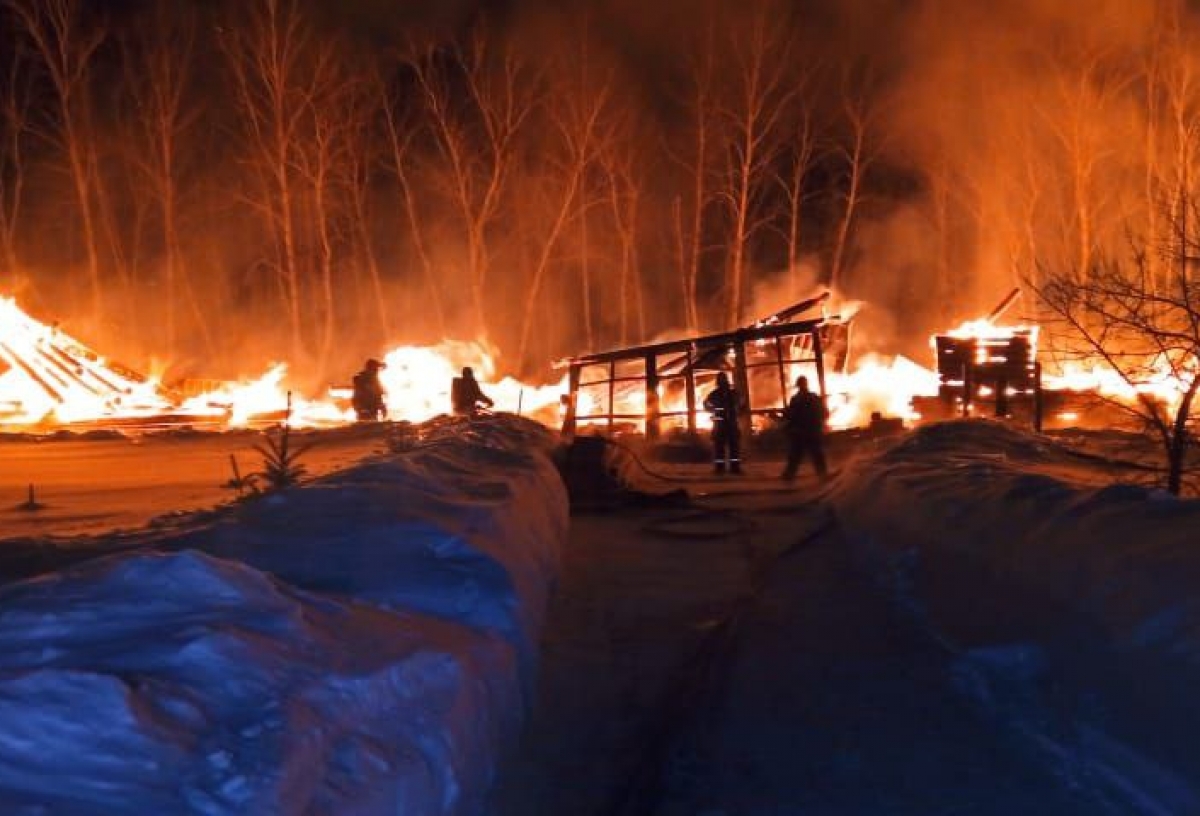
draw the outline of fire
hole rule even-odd
[[[23,312],[11,298],[0,298],[0,360],[7,368],[0,375],[0,426],[16,429],[85,424],[192,423],[221,428],[287,420],[301,427],[338,425],[354,421],[347,387],[331,388],[326,395],[314,398],[291,392],[286,363],[275,363],[256,379],[213,384],[197,395],[183,397],[153,377],[144,377],[106,359],[57,328],[43,324]],[[404,345],[383,354],[385,368],[380,372],[390,420],[420,422],[450,410],[450,382],[466,366],[473,368],[486,393],[495,400],[495,410],[532,416],[552,425],[558,421],[567,381],[536,387],[509,377],[497,378],[496,354],[486,343],[448,340],[432,346]],[[831,428],[842,429],[865,426],[873,413],[914,421],[921,418],[911,405],[914,398],[939,394],[939,374],[906,358],[866,354],[847,372],[828,372],[826,379]],[[1170,407],[1177,406],[1186,388],[1178,374],[1192,375],[1196,361],[1173,366],[1170,359],[1159,357],[1136,382],[1128,382],[1103,362],[1062,364],[1042,377],[1047,391],[1087,391],[1130,403],[1148,397]],[[967,321],[946,334],[951,338],[976,339],[975,365],[1003,364],[1005,345],[1017,335],[1036,345],[1037,326],[1001,326],[990,318]],[[614,391],[616,421],[625,424],[646,412],[644,387],[620,382]],[[679,383],[659,388],[660,412],[677,426],[683,426],[688,401]],[[697,373],[695,401],[697,429],[711,429],[712,419],[700,406],[716,372]],[[577,395],[577,414],[582,417],[604,414],[607,395],[581,389]],[[780,394],[779,374],[772,369],[758,369],[751,384],[751,392]],[[976,395],[993,398],[991,385],[980,383]],[[1058,417],[1065,422],[1078,418],[1069,410]],[[815,370],[808,377],[816,385]]]
[[[482,343],[446,340],[436,346],[401,346],[387,353],[383,359],[387,367],[380,372],[380,379],[386,389],[389,419],[419,422],[448,411],[450,407],[450,387],[452,379],[460,374],[462,367],[472,367],[485,392],[495,401],[494,410],[529,415],[553,411],[556,417],[561,398],[566,388],[566,382],[545,386],[532,386],[510,377],[495,379],[495,354]]]
[[[1167,406],[1172,411],[1177,408],[1187,389],[1186,383],[1180,378],[1179,373],[1185,373],[1189,381],[1196,376],[1196,363],[1173,366],[1170,360],[1161,355],[1150,362],[1139,376],[1127,380],[1111,367],[1100,363],[1087,364],[1072,361],[1062,364],[1059,371],[1045,376],[1044,382],[1046,389],[1070,391],[1090,391],[1121,402],[1132,404],[1144,397],[1148,397]]]
[[[170,410],[171,403],[154,380],[145,379],[107,363],[103,357],[55,328],[36,321],[21,310],[12,298],[0,298],[0,358],[9,368],[0,377],[0,422],[5,424],[28,425],[44,422],[71,423],[106,416],[148,416]]]
[[[355,420],[346,389],[332,389],[324,398],[313,399],[292,393],[287,384],[287,365],[278,362],[256,379],[223,384],[184,399],[153,378],[144,377],[108,361],[72,337],[27,315],[11,298],[0,298],[0,359],[9,367],[0,376],[0,426],[18,429],[58,425],[118,423],[168,417],[176,423],[193,423],[236,428],[256,422],[287,420],[301,427],[342,424]],[[495,380],[494,354],[482,343],[447,341],[432,347],[402,346],[385,353],[381,379],[387,391],[388,416],[394,420],[422,421],[450,410],[450,381],[465,366],[473,367],[483,388],[495,401],[495,410],[556,417],[564,385],[530,386],[508,377]]]
[[[826,383],[829,391],[830,428],[843,429],[865,426],[869,421],[872,413],[877,412],[886,417],[895,417],[911,420],[920,419],[911,406],[912,397],[920,395],[936,395],[938,388],[938,377],[936,373],[900,355],[888,360],[881,355],[867,354],[857,365],[853,371],[846,374],[832,374]]]

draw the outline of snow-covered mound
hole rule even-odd
[[[162,542],[158,550],[111,557],[0,589],[0,813],[407,814],[481,813],[499,748],[517,732],[532,668],[533,650],[567,522],[565,491],[549,460],[550,436],[530,423],[498,418],[485,422],[433,424],[413,449],[322,479],[319,483],[242,506],[212,527]]]
[[[847,466],[829,494],[840,523],[870,566],[890,581],[891,590],[962,658],[963,680],[991,705],[1004,709],[996,682],[1022,685],[1023,716],[1006,709],[1005,719],[1033,718],[1028,722],[1064,773],[1084,773],[1083,785],[1101,776],[1140,812],[1200,812],[1200,755],[1192,749],[1200,715],[1191,690],[1200,679],[1200,501],[1176,499],[1159,491],[1127,485],[1088,489],[1057,478],[1068,457],[1051,442],[990,422],[949,422],[922,428],[885,453]],[[1073,724],[1057,732],[1047,724],[1056,719]]]

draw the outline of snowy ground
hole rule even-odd
[[[549,457],[551,435],[530,423],[499,419],[472,423],[435,422],[397,454],[380,456],[307,484],[183,524],[88,544],[80,540],[60,558],[78,564],[0,587],[0,812],[8,814],[186,813],[475,814],[492,783],[497,750],[514,739],[529,698],[537,640],[566,525],[566,497]],[[86,560],[107,541],[122,551]]]
[[[823,493],[810,475],[793,490],[780,489],[777,462],[753,462],[746,477],[713,483],[699,466],[659,466],[694,496],[690,507],[654,506],[574,518],[559,595],[553,600],[543,650],[539,704],[521,747],[510,757],[492,805],[498,814],[688,814],[1199,813],[1193,734],[1199,722],[1193,703],[1196,573],[1197,502],[1178,502],[1138,488],[1094,488],[1115,476],[1111,467],[1063,448],[1057,440],[1014,434],[990,424],[950,424],[910,435],[899,449],[864,438],[838,451],[840,475]],[[1093,454],[1108,449],[1102,437],[1090,436]]]
[[[9,812],[404,813],[530,814],[1200,813],[1199,711],[1192,702],[1200,655],[1200,507],[1130,483],[1155,453],[1124,435],[1097,433],[1036,437],[984,422],[925,428],[903,438],[842,434],[833,447],[839,476],[820,487],[809,472],[794,486],[777,481],[781,462],[751,456],[745,477],[715,480],[699,465],[653,465],[666,481],[641,474],[640,487],[691,494],[575,514],[560,567],[551,541],[565,533],[558,483],[545,459],[521,455],[529,440],[476,439],[471,454],[450,446],[417,451],[331,476],[297,495],[158,526],[148,536],[163,555],[92,562],[92,567],[0,590],[0,796]],[[177,481],[143,473],[153,512],[130,500],[147,518],[196,487],[201,508],[225,494],[225,448],[210,440],[170,440],[145,460],[139,446],[104,440],[36,443],[27,467],[72,483],[72,456],[102,471],[119,461],[159,461],[166,450],[213,469]],[[330,439],[329,468],[379,447],[379,437]],[[80,478],[80,507],[119,508],[124,498],[108,486]],[[493,790],[495,750],[510,745]],[[98,510],[95,527],[121,517],[116,508]],[[558,584],[545,617],[538,614],[551,584]]]
[[[261,456],[252,449],[263,439],[261,433],[236,431],[227,433],[181,432],[129,437],[118,434],[62,435],[55,438],[0,434],[0,540],[23,535],[65,537],[139,528],[157,517],[210,508],[233,498],[234,492],[221,486],[232,478],[230,455],[246,473],[260,466]],[[383,426],[362,426],[317,433],[297,433],[297,439],[316,439],[316,444],[302,459],[313,476],[346,466],[384,447]],[[41,509],[34,513],[23,508],[31,483]]]

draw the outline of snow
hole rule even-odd
[[[500,749],[514,738],[528,704],[537,638],[567,525],[566,495],[548,456],[553,439],[542,428],[509,417],[471,423],[431,422],[411,449],[328,475],[308,486],[240,505],[201,529],[162,536],[155,547],[107,557],[0,589],[0,809],[7,813],[204,813],[468,814],[481,813]]]
[[[1200,759],[1191,748],[1197,718],[1187,701],[1200,675],[1200,549],[1200,501],[1175,499],[1155,490],[1124,484],[1095,487],[1059,478],[1070,466],[1070,454],[1050,439],[975,420],[923,427],[887,452],[855,461],[844,468],[827,495],[857,554],[909,612],[959,656],[958,673],[965,690],[1012,728],[1034,732],[1045,749],[1045,761],[1064,778],[1105,791],[1118,812],[1195,812],[1200,809]]]
[[[243,474],[257,468],[261,457],[253,448],[263,440],[261,433],[250,431],[209,432],[178,430],[129,436],[113,432],[59,433],[49,437],[0,433],[0,539],[21,536],[61,539],[76,536],[97,536],[118,529],[137,530],[152,522],[172,523],[189,511],[207,511],[234,498],[234,492],[223,485],[232,477],[230,457],[235,457]],[[302,443],[315,442],[302,459],[313,476],[349,466],[384,447],[380,429],[367,425],[297,433]],[[35,498],[42,508],[31,513],[19,507],[27,500],[29,484],[35,487]]]

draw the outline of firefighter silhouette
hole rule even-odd
[[[451,392],[452,411],[455,415],[468,416],[476,415],[485,408],[490,408],[494,406],[494,401],[483,392],[474,376],[473,368],[464,366],[460,377],[453,378]]]
[[[741,472],[740,453],[740,434],[738,424],[738,394],[730,385],[727,374],[721,371],[717,378],[716,386],[705,398],[704,407],[713,417],[712,439],[714,450],[714,472],[721,473],[728,471],[735,474]]]
[[[824,437],[828,411],[821,396],[809,390],[807,377],[801,376],[796,379],[796,392],[791,398],[784,413],[789,443],[788,458],[782,478],[789,480],[794,479],[798,468],[805,457],[811,458],[819,477],[823,479],[827,477],[827,467],[824,452]]]
[[[368,359],[361,371],[354,375],[352,404],[359,421],[376,421],[386,418],[387,412],[384,389],[379,378],[379,371],[387,366],[376,359]]]

